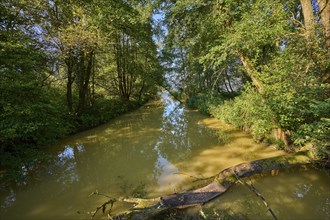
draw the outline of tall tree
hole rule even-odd
[[[322,37],[327,35],[327,12],[322,11],[322,3],[327,10],[328,1],[319,2],[319,10],[315,1],[304,0],[298,1],[272,1],[268,0],[238,1],[229,0],[212,2],[206,1],[186,1],[178,1],[174,4],[170,1],[166,1],[168,5],[167,19],[169,26],[169,39],[173,44],[173,48],[182,48],[185,63],[192,63],[196,61],[204,67],[202,71],[196,71],[188,65],[190,77],[201,81],[209,73],[214,76],[212,81],[222,82],[225,87],[226,75],[232,78],[236,75],[231,70],[224,75],[221,70],[232,69],[240,69],[242,73],[240,82],[245,82],[244,78],[251,82],[257,92],[253,92],[249,86],[246,93],[243,94],[232,109],[240,109],[241,113],[232,113],[239,115],[251,115],[259,113],[259,118],[256,122],[246,119],[247,125],[240,124],[239,126],[248,127],[255,133],[264,134],[275,128],[279,128],[279,136],[286,144],[290,144],[286,137],[299,133],[305,123],[309,124],[314,120],[319,121],[323,117],[329,117],[324,111],[316,113],[312,103],[317,102],[319,107],[326,105],[328,94],[324,88],[328,88],[327,80],[329,63],[327,47]],[[259,100],[261,108],[242,109],[240,105],[245,102],[247,107],[252,100]],[[194,45],[202,45],[203,49],[194,51]],[[317,17],[320,12],[323,31],[319,29],[321,22]],[[209,16],[205,16],[207,10]],[[265,122],[271,122],[271,126]],[[263,117],[263,121],[258,120]]]
[[[328,0],[317,0],[318,4],[321,18],[322,18],[322,24],[324,28],[324,36],[326,44],[326,47],[328,51],[329,57],[330,55],[330,18],[330,1]]]

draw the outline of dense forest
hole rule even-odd
[[[0,8],[1,19],[0,24],[0,95],[0,143],[1,167],[9,167],[13,170],[19,170],[23,163],[28,167],[33,165],[36,160],[44,158],[39,149],[52,143],[63,136],[96,126],[107,121],[144,103],[157,94],[157,86],[163,83],[162,69],[159,63],[155,44],[153,40],[152,19],[153,7],[149,1],[110,1],[92,0],[88,1],[74,0],[40,0],[36,1],[24,0],[1,1]]]
[[[256,141],[263,141],[277,144],[279,148],[294,151],[304,146],[320,157],[328,158],[330,141],[330,9],[330,2],[326,0],[289,0],[281,1],[259,0],[245,1],[223,0],[211,1],[197,0],[183,0],[179,1],[167,1],[163,6],[165,17],[164,23],[168,29],[163,52],[169,61],[164,67],[178,83],[177,85],[186,95],[188,105],[199,109],[203,112],[225,121],[251,133]]]
[[[229,204],[229,208],[210,208],[207,214],[211,219],[248,219],[247,214],[256,212],[259,218],[266,216],[263,209],[275,219],[279,216],[329,218],[330,116],[330,0],[0,0],[0,7],[0,217],[21,219],[78,218],[77,215],[110,219],[144,219],[151,216],[166,216],[162,219],[180,219],[180,208],[193,206],[201,211],[191,219],[207,219],[202,206],[228,191],[230,187],[240,184],[252,192],[252,196],[237,187],[233,199],[242,201]],[[251,183],[268,178],[262,193]],[[100,198],[91,205],[87,204],[87,197],[102,196],[105,201]],[[87,211],[97,203],[95,212]],[[236,206],[239,213],[230,213]],[[258,206],[255,196],[262,200]],[[239,206],[243,207],[241,218]]]
[[[251,133],[256,141],[277,143],[278,147],[291,151],[305,146],[320,158],[329,158],[330,120],[330,6],[329,0],[253,0],[245,1],[223,0],[210,1],[202,0],[153,1],[149,0],[108,0],[2,0],[0,4],[0,94],[0,141],[1,167],[14,170],[23,164],[32,166],[37,159],[41,159],[40,149],[67,135],[102,124],[119,115],[137,107],[156,96],[160,87],[165,86],[165,77],[188,105],[247,131]]]

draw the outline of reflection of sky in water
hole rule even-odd
[[[162,101],[164,104],[165,105],[164,110],[163,117],[165,118],[169,116],[180,104],[178,101],[174,101],[170,96],[168,92],[164,90],[161,95]]]
[[[169,95],[168,91],[163,91],[162,96],[162,100],[164,104],[163,119],[161,127],[161,133],[158,138],[157,144],[155,145],[154,149],[157,153],[158,157],[155,166],[155,173],[158,174],[157,181],[160,187],[160,191],[164,188],[173,187],[180,182],[183,178],[178,175],[176,175],[179,171],[177,167],[168,160],[161,152],[160,147],[164,146],[176,149],[180,146],[184,145],[185,141],[187,138],[187,124],[185,120],[184,113],[184,108],[178,101],[174,101]],[[187,147],[188,145],[184,146]]]
[[[84,146],[81,144],[77,144],[74,146],[66,145],[63,151],[58,154],[58,158],[59,158],[58,162],[57,162],[59,166],[63,168],[63,174],[58,177],[57,182],[61,182],[64,185],[70,186],[68,184],[78,181],[79,181],[79,176],[76,172],[77,160],[78,155],[75,155],[84,151]]]
[[[74,151],[72,147],[67,145],[68,146],[65,146],[64,150],[58,154],[59,159],[62,161],[66,161],[70,159],[74,159]]]
[[[74,151],[74,147],[70,146],[71,145],[66,145],[64,148],[64,150],[58,154],[58,158],[62,161],[66,161],[70,159],[74,159],[75,158]],[[75,147],[76,149],[79,153],[84,151],[84,146],[80,144],[77,144]]]
[[[187,131],[187,122],[185,116],[185,110],[183,105],[179,102],[172,99],[167,91],[162,92],[162,100],[164,104],[163,121],[161,127],[162,135],[161,133],[160,138],[166,139],[170,146],[176,149],[184,147],[185,148],[189,148],[192,146],[189,142]],[[161,137],[166,135],[166,138]]]
[[[300,198],[304,198],[302,197],[307,196],[308,193],[313,185],[311,184],[304,184],[298,183],[300,184],[296,184],[296,189],[294,193],[295,197]]]
[[[16,199],[16,192],[15,194],[14,190],[10,189],[9,193],[10,194],[6,196],[1,203],[1,208],[5,208],[9,207],[15,203]]]
[[[156,167],[155,173],[158,177],[157,176],[157,181],[160,187],[158,190],[160,191],[168,189],[169,187],[174,188],[177,183],[181,181],[182,178],[180,176],[176,175],[179,171],[177,167],[176,167],[170,162],[165,158],[162,155],[158,147],[158,145],[162,142],[158,142],[154,148],[154,149],[157,153],[158,157],[157,159],[155,169]]]

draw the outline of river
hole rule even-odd
[[[107,198],[95,195],[88,197],[92,192],[96,191],[116,198],[126,196],[155,197],[190,189],[196,179],[211,176],[228,167],[240,163],[262,158],[282,155],[286,152],[276,150],[271,146],[255,143],[249,135],[215,119],[204,116],[195,111],[189,110],[179,103],[170,98],[167,93],[163,92],[161,102],[157,101],[151,102],[137,110],[119,117],[102,126],[72,136],[62,140],[49,150],[50,157],[47,163],[40,164],[34,171],[29,173],[26,181],[20,184],[13,184],[0,189],[1,208],[0,219],[82,219],[91,218],[87,211],[94,211],[96,207],[105,202]],[[267,200],[279,219],[330,219],[330,178],[326,172],[312,169],[304,170],[290,170],[257,177],[251,180]],[[210,209],[230,209],[235,213],[240,213],[249,219],[272,219],[259,198],[252,192],[243,186],[238,185],[233,187],[221,197],[206,205]],[[112,212],[119,213],[127,208],[126,204],[118,202],[114,206]],[[95,218],[106,218],[100,213]]]

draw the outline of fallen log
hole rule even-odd
[[[290,167],[305,164],[311,163],[311,157],[308,156],[306,152],[300,152],[295,154],[287,156],[282,156],[276,157],[257,160],[247,163],[242,163],[238,165],[228,168],[220,172],[211,183],[204,187],[195,190],[190,192],[179,193],[159,198],[162,205],[166,207],[185,207],[195,205],[204,204],[219,196],[228,190],[232,186],[234,185],[238,178],[242,178],[275,170],[290,168]]]
[[[290,155],[276,157],[257,160],[246,163],[242,163],[226,169],[217,174],[212,182],[205,186],[189,192],[177,193],[158,198],[148,199],[139,199],[135,198],[123,200],[135,204],[134,208],[127,213],[132,219],[146,219],[168,209],[179,208],[184,208],[197,205],[202,205],[223,194],[241,178],[249,177],[256,174],[260,174],[276,170],[292,168],[294,166],[305,165],[309,164],[313,161],[312,157],[308,155],[308,152],[300,152]]]

